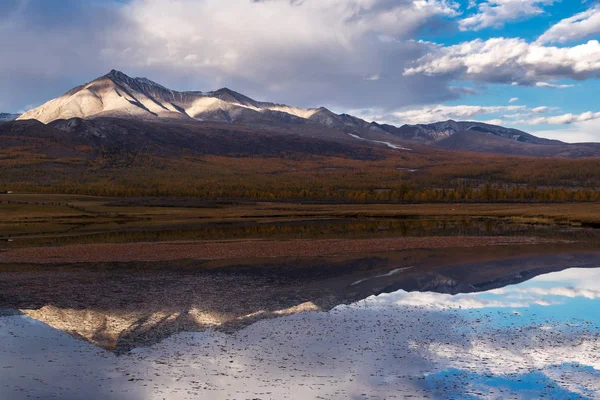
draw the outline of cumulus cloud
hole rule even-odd
[[[449,294],[444,294],[429,292],[412,292],[398,291],[393,293],[380,295],[375,297],[371,297],[367,299],[370,305],[378,306],[379,305],[388,305],[406,306],[441,309],[450,308],[476,309],[489,308],[521,308],[528,307],[530,303],[518,301],[501,299],[487,299],[483,298],[477,294],[463,294],[454,296]]]
[[[596,5],[588,10],[577,14],[569,18],[564,19],[554,25],[538,38],[538,43],[565,43],[571,41],[585,39],[600,35],[600,5]]]
[[[528,125],[567,125],[600,119],[600,112],[585,112],[578,114],[569,113],[556,115],[540,116],[559,109],[547,106],[529,107],[524,105],[494,106],[452,105],[433,105],[391,110],[385,110],[373,108],[352,110],[352,114],[368,120],[397,125],[410,124],[422,124],[450,120],[469,120],[498,125],[507,124],[511,126]]]
[[[579,114],[575,114],[569,113],[561,115],[552,116],[546,117],[541,117],[530,119],[524,119],[515,121],[513,122],[517,124],[536,125],[544,124],[557,125],[563,125],[600,119],[600,112],[593,112],[589,111]]]
[[[594,268],[572,268],[560,272],[539,276],[534,279],[539,282],[544,282],[544,285],[560,286],[567,285],[570,287],[574,287],[593,290],[600,291],[600,269]]]
[[[433,32],[454,26],[450,20],[459,14],[459,7],[454,0],[105,0],[66,0],[60,3],[41,0],[8,0],[0,5],[0,34],[8,40],[3,43],[3,61],[0,65],[0,105],[4,111],[13,111],[32,103],[36,105],[115,68],[135,76],[145,76],[178,90],[210,90],[227,86],[259,99],[290,103],[300,106],[397,106],[455,99],[463,94],[453,89],[445,79],[407,78],[402,73],[405,67],[426,53],[428,44],[414,40],[421,31]]]
[[[521,111],[526,110],[526,106],[482,106],[460,105],[453,106],[441,105],[435,105],[403,110],[395,111],[381,117],[396,123],[405,123],[412,124],[427,123],[452,119],[457,120],[467,120],[484,115],[505,112]]]
[[[471,30],[477,31],[488,27],[501,28],[507,22],[522,20],[544,13],[543,6],[550,5],[558,0],[489,0],[479,4],[477,13],[462,19],[459,23],[460,29],[464,31]],[[475,3],[469,3],[469,8],[475,7]]]
[[[544,129],[532,130],[531,133],[537,136],[542,137],[559,140],[570,143],[587,142],[600,142],[600,119],[595,119],[582,122],[577,122],[567,125],[560,129]]]
[[[426,52],[428,44],[412,40],[419,32],[449,23],[442,18],[457,16],[458,6],[451,0],[308,0],[301,1],[281,0],[258,1],[237,0],[133,0],[122,9],[127,22],[108,34],[108,45],[103,50],[103,55],[120,65],[125,64],[135,69],[175,76],[166,78],[175,81],[180,74],[190,78],[181,85],[202,85],[197,89],[208,89],[227,84],[255,96],[307,106],[330,104],[349,105],[360,102],[379,104],[421,102],[427,99],[457,97],[444,80],[424,83],[423,79],[407,79],[402,75],[403,68]],[[390,87],[403,91],[399,97]]]
[[[509,103],[513,103],[519,101],[519,98],[518,97],[514,97],[510,99],[509,102]]]
[[[430,53],[417,61],[415,65],[404,70],[406,76],[436,76],[484,82],[523,85],[530,86],[534,85],[545,86],[544,82],[565,79],[581,80],[600,76],[600,42],[594,40],[572,47],[552,47],[526,41],[519,38],[494,38],[487,40],[478,39],[446,47],[432,47]]]
[[[352,114],[368,120],[372,120],[382,123],[387,123],[396,125],[429,123],[448,120],[470,120],[500,125],[507,121],[512,125],[563,124],[564,116],[546,117],[539,117],[539,115],[549,112],[553,108],[546,106],[541,106],[530,108],[524,105],[493,106],[456,105],[452,106],[439,104],[418,107],[389,110],[383,110],[374,108],[351,110]],[[587,112],[579,116],[570,115],[574,122],[576,118],[584,119],[589,116]]]

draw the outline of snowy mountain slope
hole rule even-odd
[[[63,95],[44,104],[22,115],[19,119],[37,119],[45,124],[60,119],[106,117],[115,117],[149,119],[159,118],[182,119],[192,119],[233,122],[240,120],[262,120],[261,113],[266,113],[272,118],[283,117],[284,121],[289,116],[305,119],[310,118],[318,110],[309,110],[271,103],[260,102],[226,88],[211,92],[190,91],[182,92],[171,90],[146,78],[132,78],[119,71],[113,70],[110,73],[88,83],[73,89]]]

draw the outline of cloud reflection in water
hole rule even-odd
[[[177,334],[151,347],[138,349],[119,357],[23,317],[0,317],[0,396],[15,399],[58,392],[63,398],[76,398],[84,392],[127,399],[154,398],[184,399],[205,396],[216,399],[235,397],[290,398],[346,398],[359,397],[392,398],[400,393],[439,398],[496,398],[516,396],[523,398],[594,398],[600,395],[600,333],[596,293],[600,270],[573,269],[536,278],[521,284],[477,294],[451,295],[400,291],[367,299],[350,305],[340,306],[327,313],[313,312],[260,321],[234,334],[212,331]],[[68,385],[59,384],[59,376],[68,377]]]

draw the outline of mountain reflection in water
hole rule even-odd
[[[356,266],[354,273],[326,273],[319,279],[307,279],[301,271],[282,276],[266,271],[259,286],[247,285],[245,292],[231,285],[233,298],[241,295],[236,305],[259,301],[243,312],[227,314],[214,304],[205,308],[207,312],[222,313],[224,324],[255,308],[267,312],[283,311],[277,319],[264,320],[225,332],[213,329],[175,334],[153,345],[117,355],[106,351],[95,351],[92,346],[32,320],[17,316],[0,318],[0,398],[23,399],[29,396],[77,399],[94,397],[106,399],[283,398],[415,398],[536,398],[589,399],[600,397],[600,316],[598,304],[600,293],[600,268],[564,268],[569,266],[590,267],[598,264],[598,254],[582,253],[551,257],[543,256],[462,264],[423,271],[424,266],[417,263],[412,268],[384,274],[373,260],[367,272]],[[308,312],[283,316],[286,306],[309,300],[318,309],[330,308],[329,312]],[[105,312],[108,327],[114,315],[126,315],[124,310],[145,308],[141,304],[123,304]],[[388,289],[404,285],[410,290],[421,284],[429,290],[439,288],[442,293],[399,290],[386,293]],[[190,281],[183,269],[177,278],[167,277],[165,283]],[[244,265],[217,276],[243,276]],[[275,279],[286,289],[276,294],[268,283]],[[199,307],[198,299],[190,298],[179,306]],[[145,290],[141,270],[135,284]],[[276,307],[269,296],[281,298]],[[313,287],[318,280],[325,280],[324,286]],[[90,309],[62,311],[86,313]],[[470,274],[477,268],[477,278]],[[281,300],[286,292],[290,298]]]
[[[310,311],[328,311],[342,304],[351,304],[375,295],[394,292],[438,292],[449,296],[435,298],[442,304],[450,304],[458,300],[450,295],[487,291],[526,281],[538,275],[574,267],[586,268],[600,266],[600,253],[587,251],[564,252],[553,254],[532,250],[528,253],[518,246],[505,246],[483,252],[479,249],[412,250],[347,257],[322,257],[298,259],[252,260],[233,262],[205,262],[181,261],[166,263],[111,263],[88,266],[57,266],[5,267],[0,274],[0,303],[4,309],[12,309],[121,355],[135,347],[151,345],[180,331],[200,331],[211,327],[226,332],[235,332],[259,320]],[[425,301],[432,293],[406,297],[403,301]]]

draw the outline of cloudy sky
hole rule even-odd
[[[226,86],[255,98],[306,107],[326,106],[338,112],[348,112],[368,119],[397,124],[426,122],[449,119],[488,121],[567,141],[600,141],[600,2],[590,0],[63,0],[1,0],[0,5],[0,35],[3,39],[0,61],[0,112],[17,112],[33,108],[77,85],[101,76],[114,68],[133,76],[144,76],[176,90],[211,90]]]

